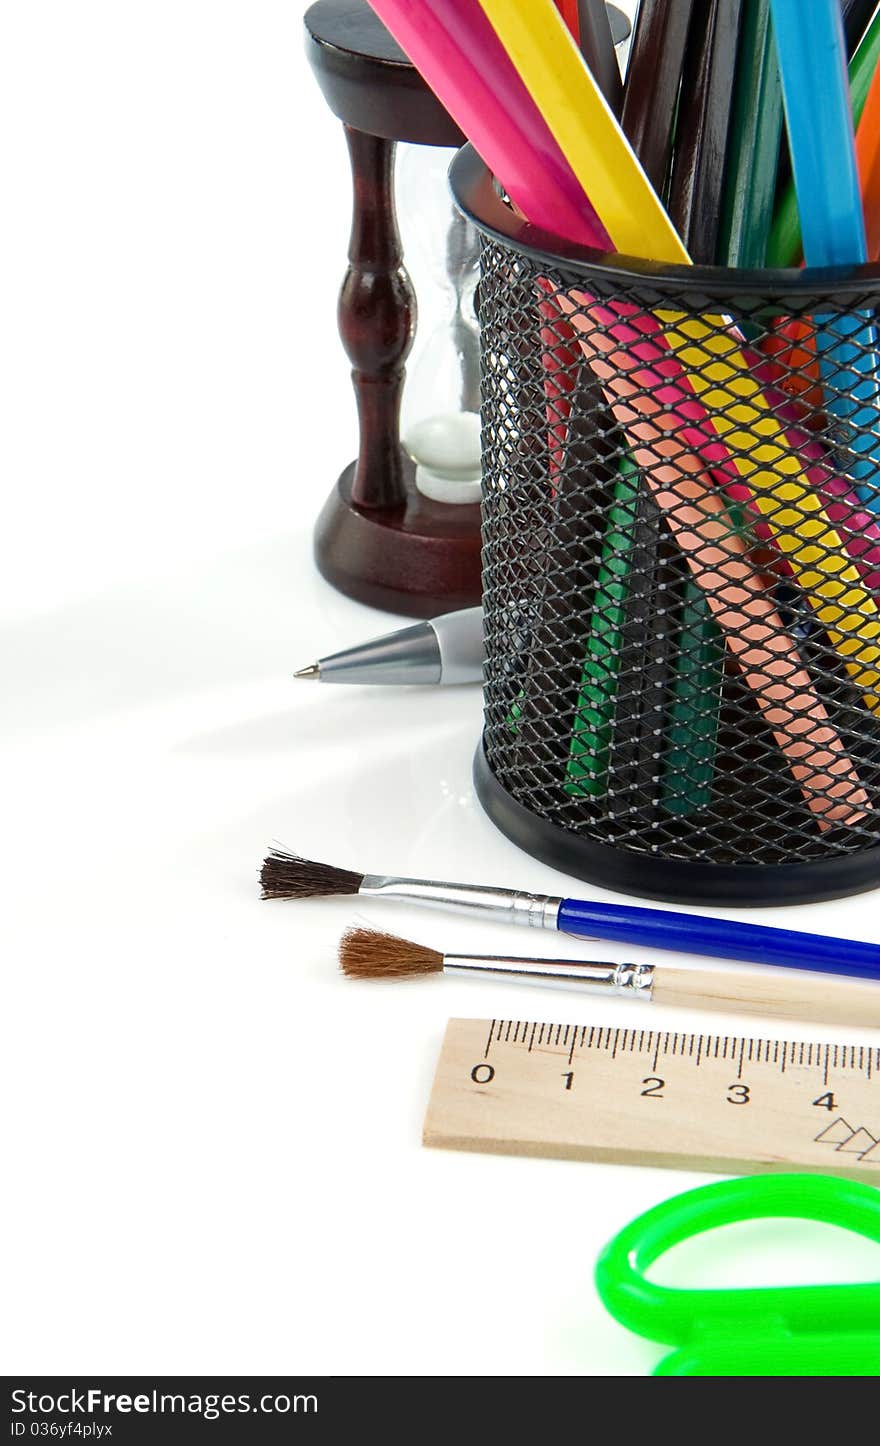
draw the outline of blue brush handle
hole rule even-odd
[[[559,910],[557,928],[567,934],[744,962],[772,965],[880,980],[880,945],[662,910],[600,902],[564,899]]]

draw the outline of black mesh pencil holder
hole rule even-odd
[[[880,266],[822,272],[735,272],[717,268],[661,267],[577,248],[521,222],[500,197],[478,158],[466,147],[451,167],[452,191],[483,236],[479,294],[483,399],[483,587],[486,645],[484,732],[474,768],[478,795],[497,826],[526,850],[569,873],[616,889],[677,901],[755,904],[815,900],[859,891],[880,882],[880,395],[878,389]]]

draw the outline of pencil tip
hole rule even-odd
[[[293,676],[295,679],[320,680],[321,671],[319,663],[314,663],[294,672]]]

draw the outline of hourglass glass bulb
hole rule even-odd
[[[426,496],[445,503],[479,502],[481,469],[479,399],[479,336],[474,304],[477,280],[478,242],[473,227],[453,208],[447,194],[443,156],[443,174],[434,177],[433,193],[423,170],[419,176],[420,241],[429,243],[431,265],[416,286],[421,316],[433,311],[431,330],[419,328],[413,361],[408,365],[402,416],[402,443],[416,465],[416,486]],[[426,199],[432,191],[433,205]]]

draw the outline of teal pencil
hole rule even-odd
[[[678,649],[665,732],[666,744],[662,762],[662,803],[670,813],[687,816],[708,805],[712,797],[717,741],[724,674],[724,647],[720,632],[709,612],[704,591],[690,576],[684,584],[682,605],[678,618]]]

